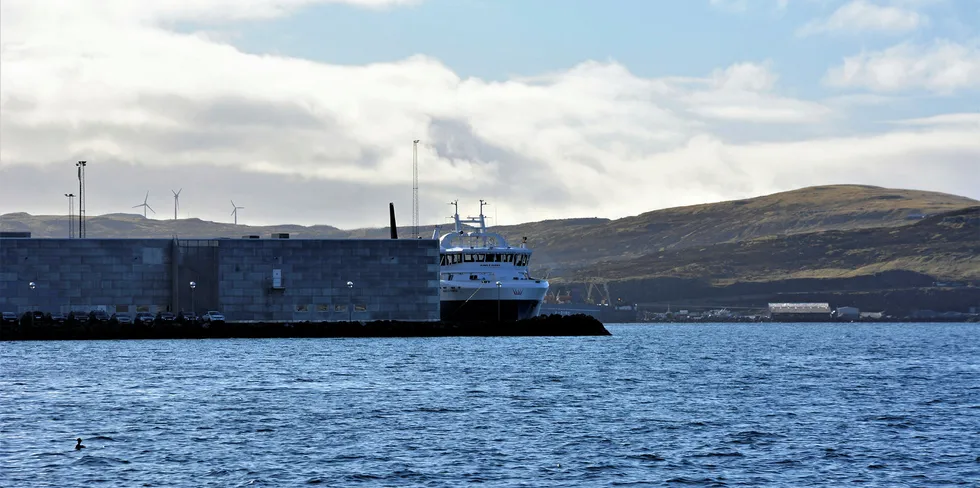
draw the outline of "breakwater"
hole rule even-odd
[[[131,339],[194,339],[217,338],[285,338],[424,337],[479,336],[598,336],[611,335],[601,322],[588,315],[564,316],[553,315],[512,322],[419,322],[397,321],[345,322],[305,322],[273,323],[267,322],[196,324],[167,323],[161,324],[120,324],[105,322],[82,324],[6,324],[0,332],[0,341],[32,340],[108,340]]]

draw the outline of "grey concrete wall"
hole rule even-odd
[[[438,243],[434,240],[369,240],[229,239],[176,241],[164,239],[0,239],[0,311],[24,312],[31,309],[66,312],[72,310],[142,311],[191,310],[191,303],[199,314],[211,309],[221,310],[230,321],[261,320],[406,320],[439,320]],[[282,270],[282,288],[272,287],[273,269]],[[32,292],[27,285],[31,280],[38,284]],[[351,290],[346,286],[347,280],[355,284]],[[198,284],[192,292],[188,282]]]
[[[0,311],[24,312],[31,309],[66,313],[71,310],[85,310],[104,309],[111,313],[116,310],[136,311],[136,307],[160,305],[166,306],[170,298],[170,241],[158,239],[0,239]],[[37,284],[33,292],[28,286],[32,280]]]

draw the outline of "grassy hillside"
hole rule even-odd
[[[723,286],[738,282],[763,282],[799,279],[832,279],[849,278],[899,270],[919,273],[943,280],[980,280],[980,206],[935,215],[905,226],[803,233],[784,236],[769,236],[737,242],[666,250],[628,259],[608,260],[570,272],[563,280],[569,281],[584,280],[593,275],[595,269],[602,269],[601,278],[613,280],[658,278],[682,278],[698,279],[714,286]]]
[[[642,256],[716,244],[740,242],[768,236],[783,236],[829,230],[842,230],[909,225],[917,221],[909,217],[934,214],[961,209],[980,204],[977,200],[942,193],[851,185],[833,185],[807,188],[750,199],[665,209],[616,220],[572,221],[546,221],[496,228],[511,240],[526,235],[536,252],[535,262],[538,266],[549,268],[552,275],[560,275],[569,270],[611,259],[621,259],[628,262]]]

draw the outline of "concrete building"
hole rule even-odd
[[[799,322],[830,321],[831,317],[832,309],[828,303],[768,303],[768,314],[772,321]]]
[[[56,239],[0,238],[0,310],[21,313],[31,310],[54,312],[104,310],[109,313],[124,312],[193,311],[220,310],[229,321],[314,321],[379,320],[438,321],[440,309],[438,281],[439,259],[438,241],[430,239],[350,239],[336,240],[276,238],[270,239]]]

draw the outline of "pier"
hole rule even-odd
[[[457,322],[435,321],[310,322],[249,322],[206,324],[159,323],[149,324],[121,324],[110,322],[82,323],[57,323],[21,321],[15,324],[5,323],[0,330],[0,341],[49,340],[87,340],[264,338],[450,337],[529,336],[607,336],[611,335],[601,322],[588,315],[565,316],[551,315],[510,322],[483,321]]]

